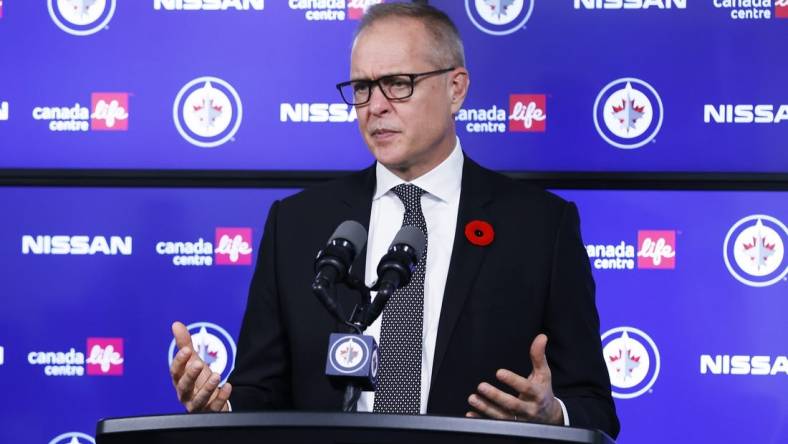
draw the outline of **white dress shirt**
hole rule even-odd
[[[427,192],[421,198],[422,209],[427,226],[428,239],[427,258],[425,273],[423,335],[420,398],[420,414],[426,414],[438,327],[457,224],[464,158],[459,139],[449,157],[429,172],[409,182]],[[405,210],[403,202],[390,190],[396,186],[406,182],[377,162],[376,167],[376,185],[371,209],[365,269],[365,283],[370,287],[377,278],[377,265],[401,226]],[[374,405],[374,392],[363,392],[358,401],[358,412],[371,412]],[[365,331],[379,343],[382,315]],[[564,425],[569,425],[568,413],[563,402],[556,398],[561,406],[564,418]]]
[[[455,148],[447,159],[430,171],[410,182],[427,192],[421,198],[422,210],[426,221],[428,237],[427,260],[425,271],[423,338],[421,377],[420,413],[426,413],[439,320],[456,228],[462,178],[463,156],[458,139]],[[368,236],[365,276],[366,285],[371,285],[377,278],[377,265],[402,225],[405,209],[403,203],[390,189],[405,182],[378,162],[376,168],[376,185],[371,208]],[[372,411],[374,403],[374,392],[363,392],[358,403],[358,411]],[[382,315],[365,331],[379,343]]]

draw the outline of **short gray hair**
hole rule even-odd
[[[378,22],[393,18],[406,18],[418,20],[422,23],[433,41],[434,62],[439,64],[441,68],[446,67],[465,67],[465,58],[463,44],[456,26],[448,16],[442,11],[425,3],[382,3],[371,6],[365,13],[355,33],[356,40],[363,30]]]

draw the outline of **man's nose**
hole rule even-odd
[[[380,85],[372,85],[370,92],[370,96],[369,105],[370,113],[377,115],[387,113],[391,108],[390,100],[386,98],[382,92]]]

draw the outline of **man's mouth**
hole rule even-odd
[[[395,130],[384,128],[378,128],[380,129],[376,129],[371,132],[371,136],[377,138],[382,138],[389,137],[395,134],[399,133],[400,132]]]

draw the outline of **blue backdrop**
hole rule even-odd
[[[337,1],[332,8],[294,0],[97,0],[91,4],[68,0],[0,1],[0,169],[341,170],[364,167],[373,162],[357,132],[354,111],[343,103],[333,85],[348,78],[350,40],[367,1]],[[788,1],[780,0],[744,7],[714,0],[513,0],[499,10],[485,0],[432,0],[455,20],[464,39],[471,78],[471,92],[455,122],[466,154],[488,167],[511,171],[782,173],[788,172],[788,70],[783,43],[788,35]],[[0,441],[48,443],[89,442],[98,418],[180,411],[169,380],[170,323],[177,318],[189,324],[218,371],[228,374],[266,210],[272,201],[296,191],[276,189],[43,188],[2,187],[0,197],[0,388],[11,400],[0,404]],[[788,196],[785,192],[559,191],[580,206],[584,239],[596,277],[604,350],[623,427],[619,442],[788,442],[787,334],[780,327],[786,306]]]
[[[56,168],[321,170],[356,169],[372,162],[358,134],[353,110],[342,102],[334,85],[349,77],[349,48],[358,13],[348,5],[372,2],[321,2],[338,8],[300,8],[321,3],[301,1],[99,0],[82,10],[69,0],[5,1],[0,22],[0,41],[5,42],[0,80],[0,110],[0,168]],[[611,171],[782,172],[788,171],[788,90],[783,83],[788,71],[783,45],[788,29],[788,8],[766,0],[764,7],[730,8],[718,0],[516,0],[499,12],[482,0],[435,0],[456,22],[464,38],[471,79],[470,94],[456,121],[467,154],[489,167],[505,170],[550,171]]]
[[[0,219],[0,260],[3,264],[0,339],[5,354],[0,370],[0,389],[15,394],[13,401],[0,404],[0,437],[9,442],[47,442],[62,433],[76,431],[92,434],[98,418],[180,411],[168,373],[173,319],[189,324],[206,352],[216,359],[215,370],[228,375],[262,227],[269,204],[295,190],[192,189],[1,188],[0,197],[6,217]],[[596,279],[604,351],[623,428],[619,443],[703,442],[742,442],[779,443],[788,441],[785,413],[788,409],[788,335],[781,326],[788,307],[788,259],[783,256],[788,239],[788,194],[781,192],[562,191],[558,194],[577,202],[582,216],[582,231]],[[234,263],[230,249],[220,248],[224,235],[241,238]],[[47,375],[82,371],[84,376]]]

